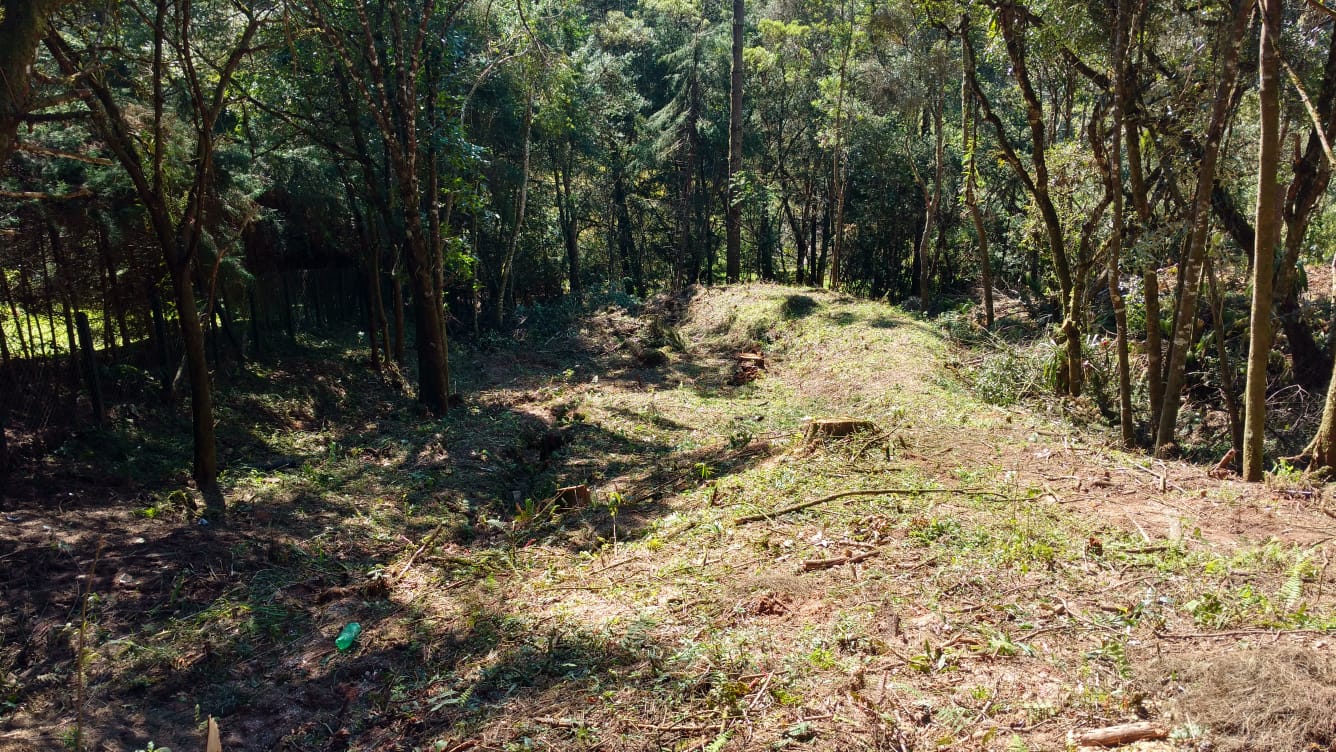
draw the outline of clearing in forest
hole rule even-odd
[[[989,406],[967,388],[961,359],[934,324],[878,303],[794,288],[749,284],[650,303],[635,316],[611,306],[561,329],[458,354],[466,404],[435,422],[332,344],[250,367],[219,390],[229,524],[203,527],[187,494],[111,482],[115,471],[90,448],[61,459],[59,494],[35,486],[7,501],[0,533],[4,607],[0,609],[0,750],[49,749],[78,742],[90,750],[201,749],[206,716],[218,718],[225,750],[754,750],[1065,749],[1091,730],[1140,721],[1167,739],[1137,742],[1140,749],[1330,749],[1336,742],[1336,590],[1329,567],[1336,512],[1324,493],[1281,478],[1260,486],[1209,477],[1208,468],[1150,460],[1114,449],[1111,435],[1072,426],[1056,407]],[[869,422],[872,430],[823,437],[810,422],[834,417]],[[352,621],[363,629],[349,650],[337,650],[334,637]]]

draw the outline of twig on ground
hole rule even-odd
[[[1169,546],[1165,545],[1152,545],[1143,547],[1124,549],[1113,549],[1119,553],[1130,554],[1145,554],[1162,552],[1168,550]]]
[[[911,488],[880,488],[838,492],[834,494],[781,508],[768,513],[761,513],[741,516],[735,519],[734,524],[741,525],[764,520],[813,507],[842,498],[856,496],[895,495],[958,494],[966,495],[971,494],[995,496],[1004,499],[1010,498],[1003,494],[984,489],[933,489]]]
[[[547,717],[535,717],[534,722],[539,724],[561,728],[577,728],[587,726],[585,722],[572,719],[563,719]]]
[[[1328,636],[1336,634],[1336,630],[1324,629],[1305,629],[1301,628],[1276,630],[1264,629],[1246,629],[1216,632],[1177,633],[1165,632],[1155,632],[1154,636],[1161,639],[1204,639],[1242,636],[1271,635],[1277,637],[1287,635],[1307,635]]]
[[[766,676],[756,691],[755,695],[748,705],[746,709],[751,710],[755,709],[757,705],[765,694],[769,684],[774,676],[774,672],[772,671],[766,675]]]
[[[1148,580],[1160,578],[1160,574],[1152,574],[1121,581],[1100,590],[1094,592],[1095,595],[1102,595],[1129,585]]]
[[[822,559],[803,560],[802,565],[803,571],[810,571],[832,567],[847,564],[858,563],[879,554],[879,550],[870,550],[858,554]]]
[[[394,577],[395,580],[402,578],[417,558],[420,555],[429,548],[444,528],[444,524],[440,524],[427,536],[419,547],[407,560],[400,568]]]
[[[654,724],[636,723],[635,726],[640,729],[664,732],[700,733],[714,730],[715,726],[689,725],[662,725]]]
[[[1143,527],[1130,514],[1126,514],[1128,519],[1136,528],[1145,542],[1146,544],[1151,544],[1152,540]]]

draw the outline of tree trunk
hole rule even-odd
[[[566,161],[559,162],[554,159],[554,182],[556,189],[561,229],[565,246],[569,289],[571,297],[578,301],[582,298],[582,291],[578,237],[578,230],[571,191],[570,145],[568,141],[565,145]]]
[[[8,275],[0,272],[0,293],[8,304],[10,314],[18,341],[20,354],[26,359],[32,359],[33,353],[24,334],[24,322],[18,311],[14,293],[9,282]],[[23,277],[22,264],[19,264],[20,276]]]
[[[1221,69],[1200,162],[1191,213],[1192,218],[1190,238],[1179,273],[1180,291],[1176,305],[1161,407],[1154,449],[1158,455],[1174,441],[1187,355],[1191,345],[1195,328],[1196,312],[1210,217],[1210,203],[1220,145],[1229,115],[1229,104],[1237,75],[1241,41],[1250,19],[1253,0],[1235,0],[1234,13],[1227,34],[1222,40]]]
[[[216,492],[217,466],[211,387],[203,334],[188,268],[179,264],[171,273],[178,320],[185,349],[187,372],[191,392],[193,451],[193,475],[201,491],[207,494]]]
[[[759,236],[757,244],[758,256],[758,273],[760,278],[765,281],[771,281],[775,278],[774,267],[774,259],[777,240],[777,228],[774,220],[771,215],[771,207],[767,201],[761,200],[759,204]]]
[[[742,145],[743,117],[743,58],[744,0],[732,0],[732,58],[730,82],[730,111],[727,204],[726,210],[727,226],[726,281],[731,284],[740,282],[741,258],[741,188],[738,183],[743,161]]]
[[[521,181],[518,190],[514,220],[506,254],[502,261],[500,272],[500,280],[494,315],[494,325],[499,331],[504,323],[506,297],[512,283],[513,267],[518,248],[519,238],[524,224],[527,199],[527,192],[530,170],[531,137],[534,99],[534,95],[531,90],[526,100],[525,113],[523,119]]]
[[[395,362],[402,367],[406,360],[405,307],[405,300],[403,294],[403,284],[396,275],[391,275],[391,304],[394,310],[393,345],[393,354]]]
[[[58,0],[0,0],[0,38],[4,43],[0,45],[0,175],[4,174],[5,167],[19,143],[18,131],[30,106],[30,73],[38,47],[45,33],[47,17],[61,4]]]
[[[1106,172],[1112,199],[1112,213],[1113,227],[1107,257],[1108,287],[1115,317],[1117,370],[1121,437],[1124,446],[1131,449],[1136,443],[1134,419],[1132,411],[1127,322],[1125,304],[1120,288],[1121,274],[1119,266],[1124,238],[1124,231],[1121,141],[1124,113],[1127,107],[1124,68],[1128,44],[1128,0],[1117,0],[1113,47],[1114,102],[1112,116],[1110,155],[1110,168]]]
[[[1235,372],[1230,360],[1225,338],[1224,299],[1209,254],[1205,263],[1205,272],[1209,285],[1210,301],[1216,332],[1216,350],[1221,392],[1229,418],[1231,440],[1233,448],[1241,454],[1243,450],[1244,434],[1243,425],[1235,388]]]
[[[79,341],[80,360],[84,378],[89,394],[95,425],[101,427],[105,420],[105,410],[97,366],[94,340],[87,314],[81,311],[77,315],[77,329]]]
[[[1146,325],[1146,336],[1145,345],[1147,356],[1147,372],[1148,396],[1150,407],[1150,428],[1153,435],[1159,423],[1159,414],[1162,407],[1164,381],[1162,362],[1163,354],[1161,332],[1161,314],[1158,283],[1158,272],[1154,269],[1147,269],[1143,275],[1143,295],[1145,303]]]
[[[1259,47],[1259,145],[1257,206],[1255,223],[1256,239],[1253,274],[1253,288],[1245,405],[1243,476],[1246,481],[1259,483],[1264,477],[1263,455],[1266,405],[1267,366],[1271,348],[1271,310],[1275,251],[1280,239],[1279,211],[1281,204],[1276,180],[1280,148],[1280,115],[1277,46],[1282,16],[1281,0],[1259,0],[1262,19]]]
[[[1051,198],[1046,153],[1047,133],[1041,101],[1032,84],[1027,67],[1027,56],[1023,30],[1018,27],[1017,9],[1011,6],[1002,6],[997,11],[998,26],[1005,41],[1013,77],[1021,91],[1031,136],[1031,161],[1033,165],[1033,176],[1025,167],[1008,134],[1007,128],[993,110],[991,104],[978,81],[976,69],[967,69],[967,79],[983,117],[993,128],[1004,159],[1019,178],[1039,209],[1059,286],[1064,319],[1059,327],[1067,340],[1067,392],[1075,396],[1080,394],[1082,375],[1082,360],[1080,356],[1080,328],[1077,315],[1083,296],[1075,294],[1075,285],[1065,245],[1063,226]],[[963,45],[973,45],[969,35],[963,37]],[[967,53],[972,60],[976,58],[972,49]],[[1032,271],[1033,282],[1037,282],[1037,274]]]
[[[981,284],[986,328],[991,329],[994,323],[993,286],[990,254],[986,230],[977,198],[977,172],[975,154],[978,145],[975,103],[969,88],[969,71],[973,70],[975,65],[972,55],[972,46],[963,44],[961,93],[962,101],[962,150],[965,157],[963,168],[965,179],[964,200],[970,215],[975,232],[980,262]],[[961,35],[969,34],[969,14],[961,14]]]
[[[1334,371],[1329,382],[1321,420],[1317,433],[1304,452],[1304,456],[1310,458],[1310,470],[1324,469],[1329,471],[1336,468],[1336,371]]]

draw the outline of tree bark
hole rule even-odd
[[[578,230],[571,188],[570,144],[568,140],[564,146],[564,159],[558,160],[554,154],[554,178],[560,227],[565,245],[569,291],[572,298],[578,301],[582,298],[582,292]]]
[[[730,114],[727,201],[726,214],[727,228],[726,281],[731,284],[740,282],[741,258],[741,187],[738,182],[743,160],[742,148],[743,114],[743,58],[744,0],[733,0],[732,35],[732,60],[730,82]]]
[[[1116,325],[1116,350],[1121,438],[1124,446],[1130,448],[1136,444],[1134,417],[1132,411],[1127,322],[1125,304],[1120,288],[1121,274],[1119,266],[1125,231],[1123,210],[1122,158],[1121,149],[1124,113],[1127,106],[1126,76],[1124,70],[1128,44],[1128,0],[1117,0],[1113,47],[1113,63],[1114,99],[1112,115],[1110,154],[1110,168],[1106,172],[1112,199],[1112,213],[1113,227],[1107,257],[1108,285]]]
[[[985,327],[991,329],[994,323],[993,286],[990,254],[986,230],[977,197],[977,185],[978,179],[975,155],[978,144],[977,132],[976,105],[969,87],[969,76],[975,65],[972,54],[972,45],[963,45],[961,94],[962,98],[962,149],[965,159],[963,170],[965,174],[965,185],[964,200],[970,215],[975,232],[980,262],[980,271],[983,303],[985,315]],[[961,36],[969,34],[969,14],[962,14],[960,28]]]
[[[834,144],[832,152],[831,197],[833,204],[833,218],[828,208],[827,236],[834,234],[830,244],[830,289],[839,290],[843,282],[843,268],[842,247],[845,200],[845,176],[843,172],[844,101],[847,73],[853,38],[853,25],[847,31],[839,68],[838,89],[834,128]],[[842,5],[840,21],[844,22],[844,9]],[[825,252],[826,243],[823,239],[823,257]],[[824,259],[820,266],[824,270]]]
[[[1147,356],[1146,376],[1148,387],[1148,398],[1150,406],[1150,426],[1152,435],[1159,423],[1159,413],[1162,407],[1163,393],[1163,347],[1161,333],[1161,315],[1157,269],[1148,269],[1143,274],[1143,295],[1145,303],[1146,321],[1146,336],[1145,345]]]
[[[0,175],[4,175],[6,165],[19,144],[18,131],[30,109],[30,74],[38,47],[46,31],[47,19],[63,0],[1,0],[0,5],[0,79]]]
[[[1271,312],[1275,251],[1280,239],[1279,211],[1281,207],[1277,182],[1280,142],[1279,66],[1277,49],[1282,15],[1281,0],[1259,0],[1263,26],[1259,38],[1259,146],[1257,204],[1255,225],[1256,233],[1249,349],[1245,403],[1243,479],[1250,482],[1260,482],[1264,475],[1264,436],[1266,405],[1267,366],[1272,342]]]

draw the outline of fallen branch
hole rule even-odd
[[[931,489],[909,488],[881,488],[840,492],[816,499],[803,502],[779,509],[769,513],[761,513],[741,516],[735,519],[734,524],[738,526],[769,519],[797,511],[803,510],[842,498],[856,496],[895,495],[956,494],[974,494],[995,496],[1001,498],[1009,498],[1002,494],[980,489]]]
[[[663,725],[639,723],[633,724],[640,729],[664,732],[695,733],[701,733],[714,730],[716,727],[712,726],[696,725]]]
[[[1116,746],[1144,740],[1156,740],[1168,738],[1168,730],[1161,725],[1149,722],[1136,722],[1085,731],[1077,735],[1077,744],[1084,746],[1099,746],[1103,747]]]
[[[878,550],[872,550],[857,554],[823,559],[803,560],[802,565],[803,571],[811,571],[860,562],[879,554]]]
[[[548,717],[535,717],[533,722],[543,725],[561,728],[578,728],[587,726],[585,722],[572,719],[564,719]]]
[[[1238,630],[1215,632],[1178,633],[1162,632],[1156,632],[1155,637],[1162,639],[1199,639],[1261,635],[1272,635],[1276,636],[1289,635],[1309,635],[1328,636],[1334,634],[1336,630],[1322,629],[1242,629]]]
[[[1170,547],[1166,545],[1151,545],[1137,548],[1119,549],[1112,549],[1119,553],[1130,554],[1144,554],[1164,552]]]
[[[400,568],[394,578],[396,580],[401,579],[412,565],[419,555],[426,551],[440,534],[444,528],[444,524],[439,525],[427,536],[419,547],[407,560]]]

